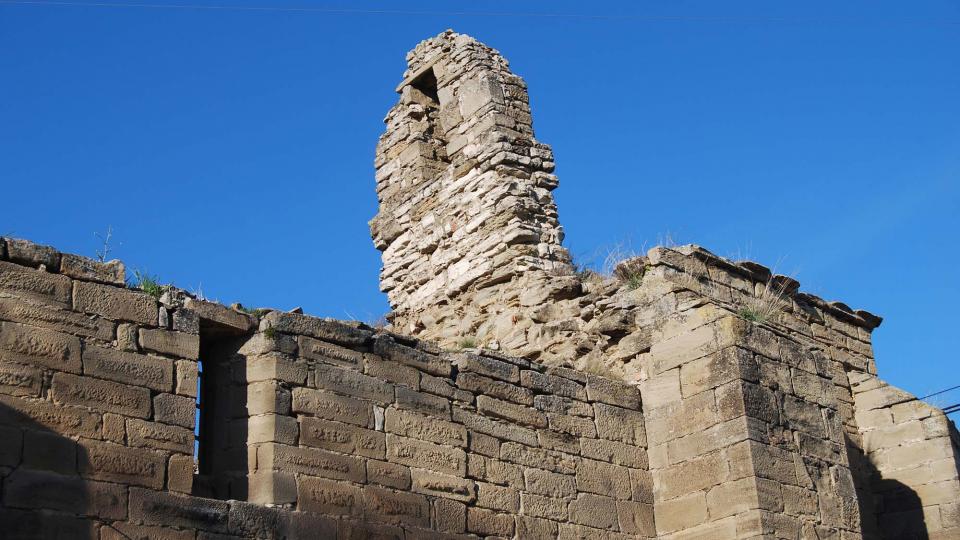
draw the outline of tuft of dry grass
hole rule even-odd
[[[775,314],[782,309],[786,292],[787,280],[778,280],[776,284],[774,279],[769,279],[762,288],[750,295],[740,298],[737,314],[746,320],[757,323],[762,323],[774,318]]]

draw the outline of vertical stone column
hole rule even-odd
[[[379,212],[370,223],[372,237],[382,256],[381,290],[386,291],[393,310],[393,323],[399,331],[450,343],[482,332],[488,345],[508,337],[509,323],[501,334],[481,329],[504,306],[518,303],[521,293],[533,283],[547,283],[554,274],[571,274],[568,252],[561,246],[563,236],[551,191],[557,186],[551,149],[534,138],[526,84],[510,71],[506,60],[492,49],[467,36],[449,31],[421,43],[409,54],[407,76],[397,89],[401,99],[386,115],[387,130],[378,143],[376,160]]]

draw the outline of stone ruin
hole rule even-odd
[[[798,291],[799,283],[755,263],[729,261],[696,246],[662,247],[621,262],[610,277],[574,271],[551,193],[557,185],[550,148],[534,139],[526,86],[497,52],[467,36],[447,31],[416,46],[376,153],[379,212],[370,224],[374,243],[383,253],[381,284],[393,307],[389,329],[274,310],[222,306],[170,287],[142,290],[127,285],[121,262],[102,263],[22,240],[0,238],[0,534],[3,538],[138,539],[330,538],[809,539],[960,539],[960,436],[943,412],[878,379],[870,342],[880,317]]]

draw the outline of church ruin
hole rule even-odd
[[[122,262],[102,263],[18,239],[0,237],[0,533],[2,538],[157,539],[563,538],[568,539],[960,539],[960,436],[946,414],[879,379],[870,341],[880,317],[799,291],[799,283],[755,263],[729,261],[697,246],[661,247],[619,263],[610,277],[576,271],[566,250],[552,191],[558,185],[551,148],[535,139],[526,86],[500,54],[470,37],[449,31],[420,43],[412,52],[375,156],[378,213],[369,224],[384,261],[380,283],[393,309],[389,329],[268,309],[249,310],[212,303],[171,287],[144,289],[127,286]]]

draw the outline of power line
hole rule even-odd
[[[804,24],[835,23],[865,23],[946,25],[951,26],[960,25],[960,20],[914,19],[905,18],[889,19],[836,18],[746,17],[612,14],[608,13],[596,14],[540,12],[462,11],[445,11],[347,8],[280,6],[213,5],[205,4],[172,4],[38,0],[0,0],[0,4],[64,7],[118,8],[184,10],[265,12],[308,13],[340,15],[445,16],[470,17],[506,17],[653,22],[761,23],[795,23]]]
[[[958,385],[943,390],[932,393],[922,397],[917,398],[915,399],[922,400],[927,399],[927,398],[942,394],[953,390],[960,389],[960,385]]]

